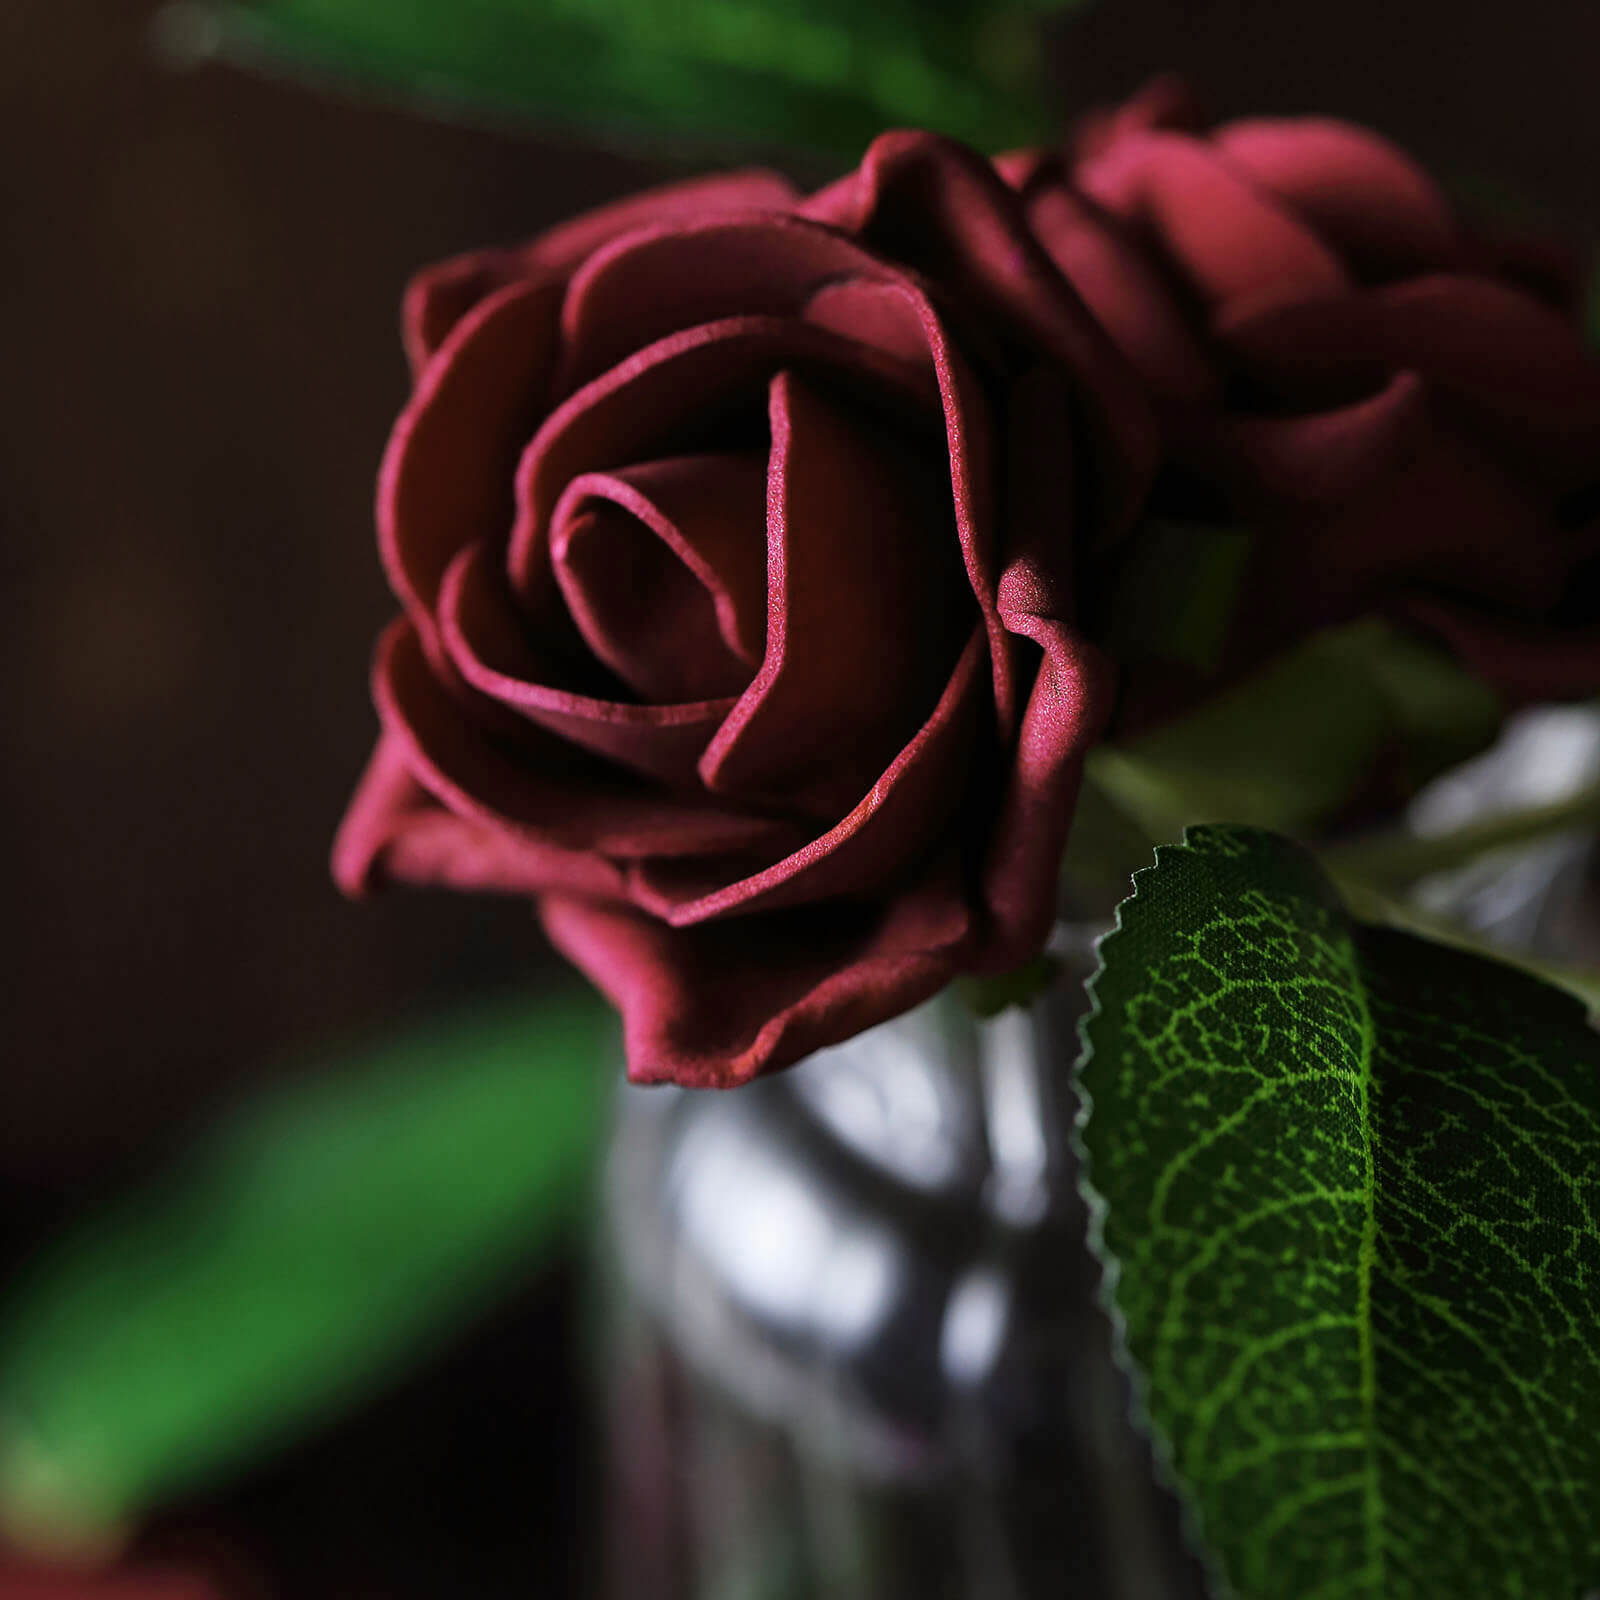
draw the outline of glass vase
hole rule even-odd
[[[671,1600],[1031,1600],[1032,1596],[1194,1600],[1205,1592],[1179,1535],[1177,1506],[1157,1485],[1148,1448],[1129,1423],[1129,1393],[1114,1363],[1075,1170],[1070,1074],[1093,930],[1064,926],[1055,940],[1064,973],[1036,1004],[981,1021],[953,994],[733,1094],[628,1088],[620,1097],[607,1181],[605,1335],[611,1438],[608,1593]]]

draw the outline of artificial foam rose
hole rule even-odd
[[[519,249],[474,255],[425,272],[406,296],[404,323],[416,386],[382,464],[377,509],[382,557],[404,612],[381,641],[373,679],[382,737],[335,845],[335,875],[352,894],[389,879],[534,896],[550,938],[621,1008],[633,1078],[732,1085],[906,1010],[963,972],[1007,969],[1035,954],[1046,937],[1082,760],[1110,708],[1106,665],[1074,627],[1076,576],[1087,552],[1112,542],[1138,512],[1154,456],[1154,419],[1130,369],[1034,240],[1017,196],[979,156],[932,136],[902,132],[876,141],[855,173],[808,199],[772,175],[746,174],[656,191],[560,228]]]
[[[1166,446],[1150,512],[1172,523],[1247,529],[1252,551],[1221,668],[1242,671],[1319,626],[1377,613],[1434,635],[1512,702],[1600,693],[1600,364],[1585,350],[1577,320],[1578,275],[1559,249],[1471,233],[1424,171],[1386,141],[1364,129],[1323,119],[1237,121],[1205,133],[1181,92],[1165,81],[1113,114],[1089,122],[1070,157],[1028,152],[1000,164],[1023,198],[1034,232],[1141,375],[1162,417]],[[1123,705],[1125,721],[1140,719],[1135,672]]]

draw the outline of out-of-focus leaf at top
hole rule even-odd
[[[163,35],[182,52],[313,71],[468,112],[575,125],[610,136],[709,145],[731,142],[853,155],[886,125],[924,126],[990,149],[1043,136],[1052,129],[1041,82],[1039,12],[1064,9],[1079,0],[767,0],[197,0],[185,0],[164,12]]]
[[[244,1108],[151,1191],[89,1222],[62,1243],[0,1309],[0,1533],[24,1548],[89,1553],[110,1549],[142,1512],[279,1442],[382,1379],[528,1269],[587,1198],[605,1102],[620,1055],[610,1014],[594,996],[570,994],[436,1024],[379,1045]]]

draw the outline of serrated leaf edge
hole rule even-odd
[[[1116,1293],[1123,1266],[1105,1238],[1105,1223],[1111,1206],[1092,1181],[1092,1163],[1084,1132],[1093,1114],[1093,1098],[1084,1078],[1095,1057],[1090,1029],[1103,1012],[1097,987],[1107,968],[1105,949],[1123,932],[1123,909],[1137,899],[1145,881],[1160,871],[1168,854],[1188,850],[1195,828],[1189,827],[1182,842],[1155,845],[1151,864],[1132,873],[1132,889],[1115,907],[1113,925],[1094,940],[1096,968],[1084,982],[1088,1003],[1077,1023],[1079,1049],[1071,1077],[1078,1105],[1068,1137],[1074,1160],[1078,1192],[1086,1210],[1088,1248],[1102,1271],[1094,1296],[1109,1325],[1113,1363],[1128,1382],[1131,1396],[1128,1421],[1151,1442],[1158,1481],[1175,1496],[1179,1509],[1181,1534],[1189,1551],[1201,1564],[1215,1600],[1242,1600],[1220,1558],[1206,1538],[1203,1516],[1177,1465],[1175,1451],[1150,1406],[1146,1377],[1130,1346],[1126,1319]]]

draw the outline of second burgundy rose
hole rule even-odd
[[[1600,693],[1600,365],[1584,347],[1575,312],[1580,275],[1558,247],[1474,231],[1417,163],[1370,130],[1320,118],[1237,121],[1207,132],[1168,81],[1087,127],[1072,157],[1032,154],[1005,160],[1038,237],[1137,369],[1162,416],[1166,443],[1148,514],[1181,527],[1236,530],[1251,540],[1251,557],[1220,665],[1224,675],[1246,670],[1320,626],[1380,614],[1436,638],[1512,702]],[[1128,716],[1149,710],[1131,683]]]
[[[336,875],[352,893],[389,879],[531,895],[552,938],[621,1008],[633,1077],[730,1085],[899,1013],[964,971],[1005,969],[1035,954],[1048,930],[1081,761],[1110,709],[1106,665],[1073,625],[1083,557],[1128,526],[1146,489],[1154,442],[1150,412],[1128,368],[1028,232],[1018,200],[978,156],[926,135],[887,135],[842,182],[804,201],[779,179],[755,173],[652,193],[548,233],[524,249],[471,256],[425,273],[407,297],[406,334],[417,383],[382,467],[377,517],[388,575],[405,611],[382,640],[373,681],[383,735],[336,844]]]

